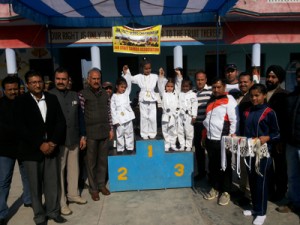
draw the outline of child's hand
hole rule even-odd
[[[164,70],[161,66],[161,68],[159,68],[159,76],[164,76],[165,74]]]
[[[268,136],[260,136],[259,139],[261,143],[261,145],[262,145],[270,140],[270,137]]]
[[[129,69],[128,66],[129,65],[124,65],[123,68],[123,73],[126,74],[128,69]]]
[[[176,68],[175,71],[177,77],[181,78],[182,76],[180,69]]]
[[[196,118],[192,118],[191,123],[192,124],[194,124],[196,122]]]

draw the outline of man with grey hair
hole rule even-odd
[[[101,86],[101,70],[93,67],[88,73],[87,82],[88,86],[79,93],[80,104],[83,110],[86,127],[87,141],[87,150],[85,160],[89,184],[89,191],[93,200],[98,201],[100,200],[99,193],[100,192],[104,195],[109,195],[110,191],[106,187],[106,181],[108,162],[108,151],[109,149],[108,144],[109,140],[112,140],[114,135],[110,107],[110,99],[107,93]]]

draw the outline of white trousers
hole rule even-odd
[[[180,148],[181,150],[185,147],[190,150],[192,150],[191,149],[193,145],[194,132],[194,128],[191,122],[192,122],[192,118],[190,115],[186,114],[180,114],[178,118],[178,140],[180,144]]]
[[[140,102],[140,134],[143,139],[148,139],[148,137],[153,138],[155,138],[157,134],[157,113],[156,102],[150,102],[142,101],[144,102]]]
[[[134,148],[134,133],[132,120],[128,122],[123,124],[117,127],[116,131],[117,143],[117,150],[118,152],[122,152],[126,149],[125,148],[128,150],[133,150]]]
[[[169,122],[166,122],[162,121],[162,131],[165,143],[165,150],[168,151],[168,150],[171,146],[174,150],[176,148],[177,130],[177,124],[175,123],[174,125],[170,126]]]
[[[78,186],[79,172],[79,145],[75,145],[73,146],[60,146],[59,159],[59,164],[60,182],[61,186],[60,207],[65,206],[67,201],[66,196],[71,198],[79,196]],[[65,186],[67,182],[67,192]]]

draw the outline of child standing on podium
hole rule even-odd
[[[143,72],[132,77],[127,66],[123,66],[123,74],[127,81],[136,84],[140,87],[139,99],[140,117],[140,133],[141,137],[145,140],[151,138],[149,139],[154,139],[157,134],[157,108],[156,103],[157,105],[157,99],[156,94],[154,90],[156,87],[158,79],[158,75],[151,73],[151,65],[150,60],[144,59],[141,66],[142,71]]]
[[[194,134],[194,129],[193,125],[195,122],[197,116],[198,104],[196,93],[195,94],[192,90],[192,81],[190,80],[184,79],[182,82],[181,91],[179,94],[179,106],[178,129],[178,140],[180,144],[179,152],[180,151],[191,151],[192,149]]]
[[[132,120],[136,117],[131,107],[128,93],[126,92],[127,84],[126,80],[123,78],[119,78],[116,83],[116,89],[115,93],[111,96],[111,107],[112,121],[114,126],[116,126],[117,150],[117,154],[122,154],[126,148],[129,154],[133,154],[134,144],[134,133]]]
[[[176,150],[177,130],[177,121],[179,109],[178,106],[178,96],[176,92],[175,91],[175,83],[174,79],[170,78],[168,78],[165,86],[165,90],[162,94],[162,107],[163,111],[162,118],[162,131],[165,142],[165,151],[170,151],[168,150],[174,151]]]

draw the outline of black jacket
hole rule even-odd
[[[17,134],[17,124],[15,123],[14,112],[14,100],[10,100],[5,96],[0,99],[0,156],[11,157],[13,158],[17,156],[18,139]]]
[[[299,86],[296,90],[288,95],[286,101],[286,113],[285,117],[286,121],[285,131],[286,135],[286,140],[288,144],[298,147],[300,147],[300,88]]]
[[[51,141],[57,145],[64,144],[65,139],[66,125],[65,119],[63,114],[59,103],[57,97],[51,94],[44,92],[47,107],[46,122],[44,122],[41,114],[37,104],[29,92],[16,99],[17,120],[19,127],[18,131],[19,131],[20,142],[19,147],[19,159],[27,161],[39,161],[43,160],[45,156],[40,149],[41,143]],[[50,156],[55,156],[58,151],[58,146],[54,152]]]

